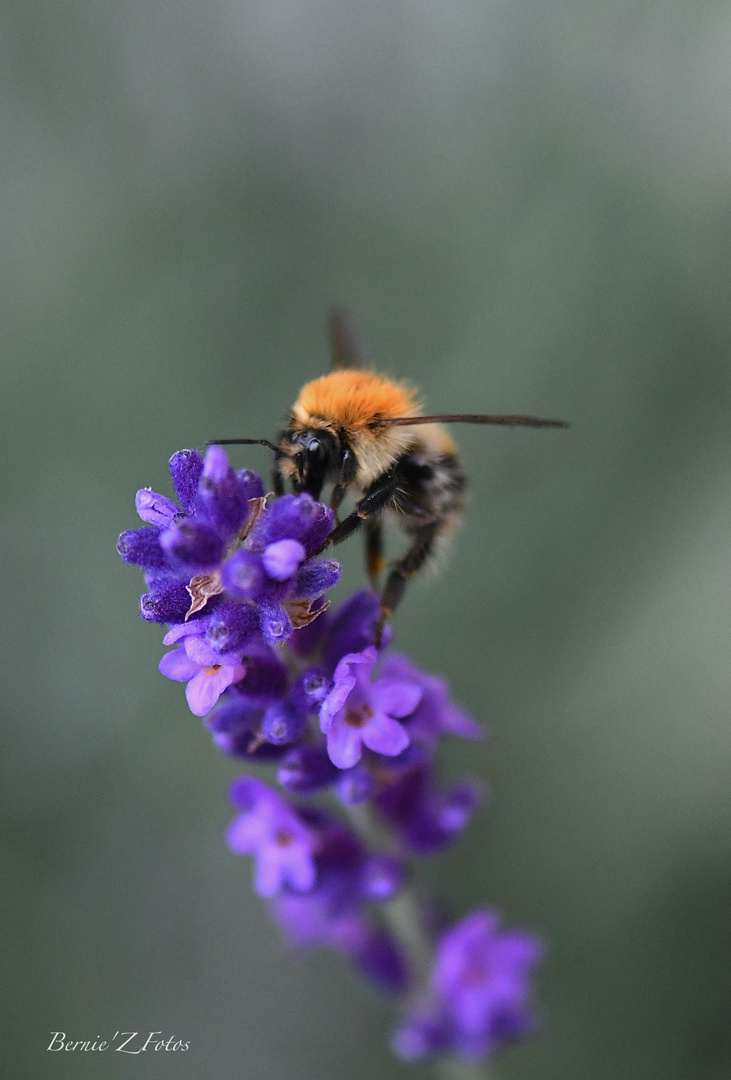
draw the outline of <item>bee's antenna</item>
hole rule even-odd
[[[545,419],[521,415],[449,414],[403,417],[387,417],[379,418],[371,422],[370,427],[412,426],[436,423],[452,423],[493,424],[509,426],[547,427],[566,428],[570,426],[566,421],[550,419]]]
[[[267,446],[271,450],[276,452],[278,448],[275,444],[265,439],[215,439],[207,441],[206,446],[217,445],[229,445],[254,444]]]

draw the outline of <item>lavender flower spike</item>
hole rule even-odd
[[[340,577],[338,562],[314,557],[333,529],[334,512],[308,494],[267,497],[260,476],[233,468],[223,447],[210,447],[204,458],[193,449],[172,456],[169,467],[177,502],[146,487],[137,493],[136,506],[144,527],[123,532],[117,545],[122,559],[142,569],[147,587],[139,605],[145,620],[169,624],[163,642],[172,648],[158,664],[163,676],[186,684],[187,703],[221,752],[269,770],[269,781],[242,775],[230,788],[236,815],[225,833],[230,850],[254,859],[254,890],[266,900],[285,937],[296,947],[327,946],[347,958],[371,983],[398,1000],[402,1016],[392,1044],[397,1056],[410,1060],[441,1054],[476,1063],[533,1029],[531,978],[543,950],[533,934],[502,930],[497,916],[487,908],[476,911],[447,928],[435,925],[437,906],[414,891],[415,862],[456,842],[476,811],[482,786],[466,777],[445,783],[440,775],[439,749],[445,737],[480,739],[483,730],[452,701],[446,680],[420,670],[409,658],[389,652],[392,630],[386,625],[377,649],[374,630],[381,602],[374,592],[362,588],[330,612],[328,594]]]

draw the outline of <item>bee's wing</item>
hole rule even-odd
[[[331,353],[331,370],[362,370],[370,367],[367,354],[357,334],[352,317],[346,309],[336,308],[329,313],[329,337]]]

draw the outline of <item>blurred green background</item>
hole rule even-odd
[[[654,2],[242,0],[8,2],[2,13],[2,253],[3,622],[2,907],[5,1001],[1,1055],[13,1080],[215,1077],[219,1080],[364,1080],[432,1075],[392,1060],[386,1047],[392,1012],[332,955],[291,956],[250,888],[250,866],[223,847],[227,781],[240,770],[214,751],[178,687],[159,676],[160,630],[136,618],[140,576],[115,556],[116,534],[135,525],[134,491],[145,484],[167,492],[166,460],[176,449],[224,436],[271,436],[303,381],[326,370],[325,313],[335,301],[350,306],[381,369],[418,382],[431,409],[517,411],[571,419],[570,432],[462,429],[457,433],[472,480],[471,508],[440,576],[415,586],[394,621],[399,648],[452,681],[455,696],[492,730],[484,745],[448,748],[446,774],[472,771],[489,783],[492,801],[455,850],[427,865],[423,876],[461,912],[488,901],[550,943],[540,981],[543,1033],[499,1063],[504,1080],[722,1080],[731,1076],[731,856],[729,822],[731,655],[731,10],[716,1]],[[48,1054],[53,1030],[80,1039],[153,1029],[191,1041],[188,1054]],[[362,579],[355,542],[343,551],[348,590]],[[239,448],[236,464],[267,469],[264,448]]]

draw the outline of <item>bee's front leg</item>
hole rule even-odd
[[[319,554],[331,545],[339,544],[360,529],[364,521],[383,512],[393,498],[397,485],[397,480],[394,472],[389,472],[378,478],[372,483],[364,495],[358,502],[353,512],[341,521],[331,532],[327,538],[310,556],[314,556]]]

